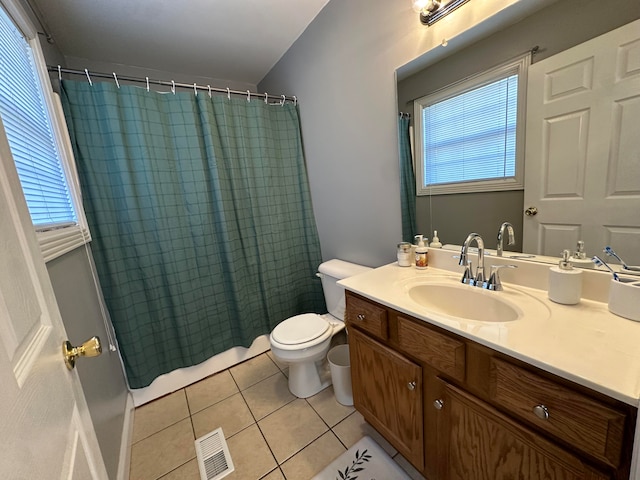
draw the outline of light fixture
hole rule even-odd
[[[421,23],[425,25],[431,25],[465,3],[470,0],[411,0],[414,11],[419,12]]]

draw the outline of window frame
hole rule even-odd
[[[39,227],[34,225],[37,239],[45,261],[48,262],[74,249],[91,242],[91,237],[82,203],[81,192],[70,139],[59,96],[53,91],[37,31],[29,17],[19,4],[14,0],[1,0],[1,4],[16,27],[23,35],[31,50],[35,69],[35,75],[43,95],[44,108],[51,127],[54,144],[65,178],[69,192],[71,202],[76,214],[77,222],[71,224]],[[6,136],[2,127],[1,133]]]
[[[416,156],[415,166],[416,170],[416,196],[496,191],[517,190],[524,190],[524,167],[527,79],[531,55],[528,53],[490,69],[444,87],[414,101],[414,126],[415,132],[414,145]],[[518,75],[518,81],[517,106],[515,176],[503,177],[481,180],[472,180],[431,185],[425,185],[424,180],[425,173],[423,112],[424,108],[508,77],[514,74]]]

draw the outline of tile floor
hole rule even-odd
[[[277,364],[269,352],[263,354],[143,406],[135,410],[130,480],[200,480],[194,445],[194,439],[222,426],[236,471],[224,478],[231,480],[308,480],[366,434],[375,439],[413,479],[423,480],[422,476],[373,429],[353,407],[342,406],[334,399],[332,386],[307,399],[297,399],[287,389],[287,369]]]

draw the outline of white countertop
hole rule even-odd
[[[503,275],[504,292],[483,291],[488,295],[499,296],[510,304],[521,305],[524,314],[517,320],[505,322],[483,322],[436,314],[412,300],[407,293],[408,286],[425,281],[458,284],[461,274],[444,259],[451,256],[450,252],[430,255],[432,266],[423,271],[411,267],[400,267],[394,263],[339,281],[346,289],[364,296],[372,300],[440,327],[567,379],[637,407],[640,399],[640,323],[610,314],[606,303],[583,298],[578,305],[567,306],[554,303],[548,299],[546,290],[517,285],[532,282],[516,282],[517,274]],[[607,285],[609,280],[596,271],[583,291]],[[531,266],[517,261],[508,261],[523,267],[518,269],[529,275]],[[535,274],[546,279],[548,264]],[[473,289],[478,287],[462,285],[460,287]],[[513,279],[514,283],[505,282],[506,278]]]

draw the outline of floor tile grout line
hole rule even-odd
[[[339,438],[337,434],[330,429],[329,429],[307,444],[299,450],[287,458],[281,463],[279,463],[279,467],[280,467],[292,459],[297,455],[317,441],[322,437],[328,433],[332,433],[333,435],[340,443],[345,449],[345,451],[349,450]],[[345,452],[341,452],[339,455],[329,461],[328,465]],[[284,476],[284,472],[283,473]]]
[[[131,447],[140,443],[143,441],[148,439],[160,433],[169,428],[170,428],[187,419],[191,419],[191,415],[184,417],[160,429],[136,441],[131,443]]]
[[[265,381],[275,376],[280,374],[287,378],[282,371],[277,371],[272,374],[267,376],[243,389],[241,389],[238,385],[239,391],[244,391],[248,390]]]
[[[280,464],[276,458],[276,462],[280,465],[282,465],[288,461],[308,447],[316,441],[320,439],[321,437],[330,432],[337,438],[337,435],[329,429],[328,429],[318,436],[306,444],[301,448],[281,462]]]

